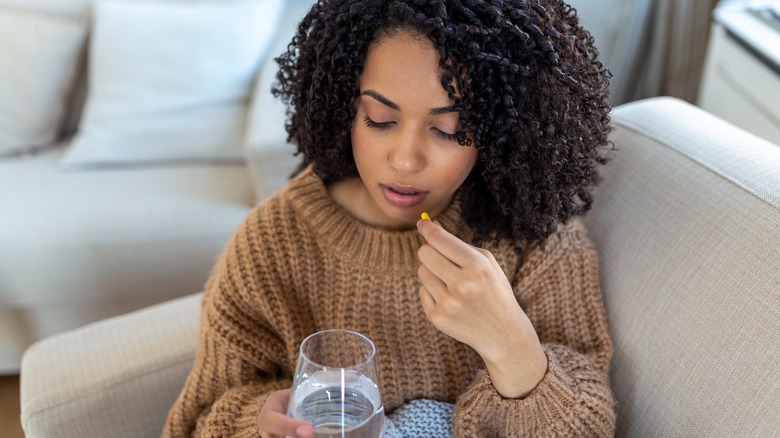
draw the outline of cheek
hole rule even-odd
[[[351,139],[353,155],[357,165],[363,163],[370,162],[378,149],[375,141],[370,134],[368,127],[358,125],[356,121],[351,130]]]
[[[356,156],[364,147],[365,143],[365,134],[361,131],[363,131],[360,126],[355,126],[354,123],[351,132],[351,140],[353,152]]]
[[[477,151],[474,147],[466,147],[467,149],[463,150],[463,152],[458,158],[456,166],[458,171],[458,173],[463,180],[469,175],[471,171],[474,167],[476,163],[478,158]]]
[[[476,150],[469,148],[474,152],[470,153],[463,153],[451,158],[445,162],[443,160],[442,164],[444,164],[440,169],[440,173],[447,182],[447,185],[456,188],[462,184],[475,166],[477,158]]]

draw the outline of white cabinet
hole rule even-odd
[[[758,11],[765,11],[765,16],[780,15],[780,1],[760,3],[728,3],[716,9],[698,103],[700,107],[754,134],[780,145],[780,20],[777,25],[761,17]]]

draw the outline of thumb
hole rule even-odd
[[[308,423],[304,423],[299,425],[295,428],[295,436],[298,438],[312,438],[314,434],[313,427]]]

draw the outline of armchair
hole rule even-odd
[[[689,104],[670,98],[657,98],[622,105],[613,111],[615,158],[604,170],[595,205],[585,221],[601,256],[601,276],[615,347],[611,378],[618,403],[618,436],[770,436],[780,427],[780,271],[780,147],[755,137]],[[100,322],[43,340],[25,351],[21,376],[22,423],[28,437],[156,437],[194,359],[197,334],[199,294]]]

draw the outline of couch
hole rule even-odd
[[[22,351],[37,340],[96,321],[180,297],[201,289],[220,249],[252,206],[282,185],[296,163],[283,128],[284,109],[269,94],[275,70],[271,59],[283,51],[298,19],[308,7],[304,0],[172,0],[168,1],[106,0],[0,0],[0,374],[18,373]]]
[[[614,159],[605,169],[592,211],[585,218],[600,255],[601,278],[615,349],[610,376],[617,401],[618,437],[776,436],[780,424],[780,288],[780,147],[743,131],[691,105],[672,98],[655,98],[622,105],[612,111]],[[24,355],[21,376],[21,423],[28,437],[156,437],[193,361],[196,349],[200,294],[195,294],[48,338],[29,348]]]

